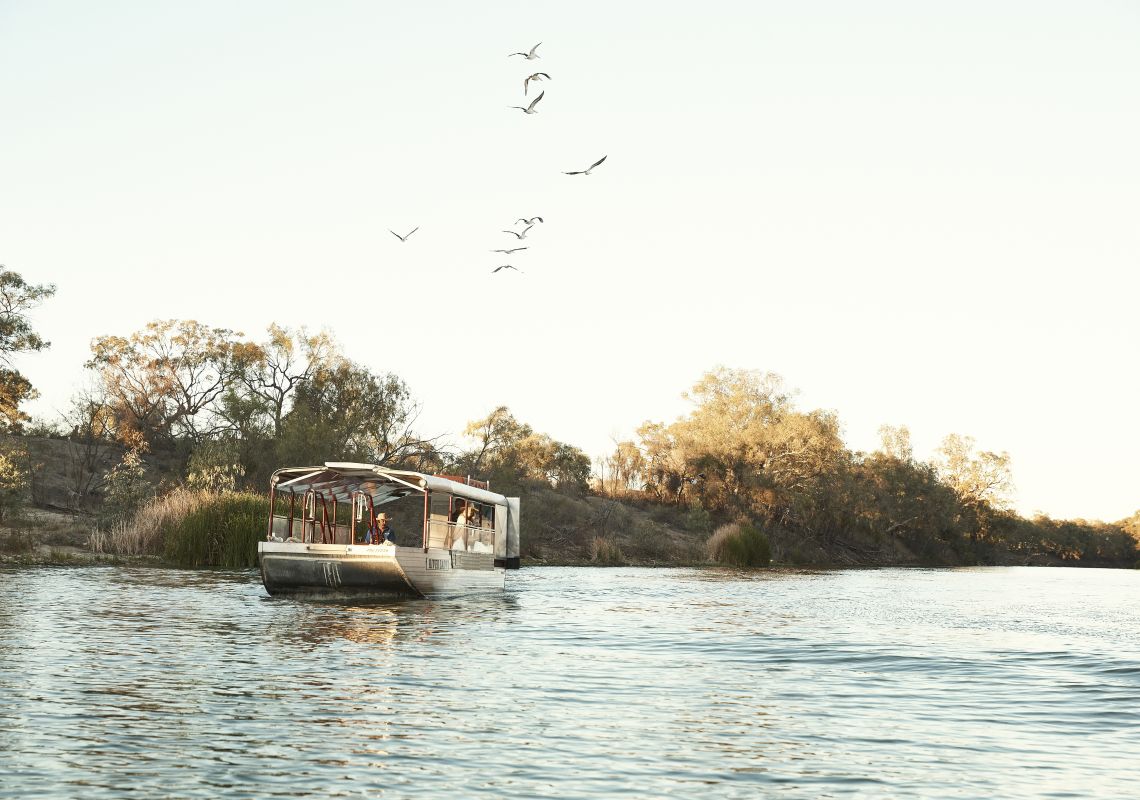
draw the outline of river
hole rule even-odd
[[[1135,766],[1140,760],[1140,572],[1043,568],[909,569],[745,573],[684,569],[533,568],[510,575],[505,595],[477,600],[360,605],[270,599],[254,573],[92,567],[0,569],[0,797],[120,798],[277,797],[501,798],[696,797],[1135,798]]]

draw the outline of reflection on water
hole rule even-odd
[[[736,573],[727,571],[532,569],[513,575],[506,595],[478,600],[367,605],[268,599],[254,574],[94,567],[0,571],[0,797],[267,797],[271,796],[500,797],[701,796],[720,797],[1134,797],[1130,768],[1140,754],[1140,572],[1010,569]]]

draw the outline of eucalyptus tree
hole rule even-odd
[[[92,358],[86,363],[98,376],[113,416],[116,437],[129,446],[147,448],[172,445],[179,437],[198,443],[225,427],[225,422],[217,416],[216,403],[224,393],[233,375],[234,345],[241,335],[227,329],[210,327],[194,320],[161,320],[148,323],[144,329],[125,337],[112,335],[96,337],[91,346]]]
[[[12,367],[12,359],[16,354],[41,351],[51,345],[33,329],[28,313],[54,294],[56,289],[52,284],[28,284],[21,275],[0,265],[0,430],[18,433],[30,418],[20,410],[20,404],[35,397],[36,393],[30,382],[19,371]]]

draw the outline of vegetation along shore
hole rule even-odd
[[[268,509],[264,492],[277,466],[354,460],[425,472],[485,477],[498,492],[522,497],[522,553],[525,564],[667,565],[698,564],[838,566],[1008,564],[1134,567],[1140,557],[1140,512],[1114,522],[1022,517],[1009,509],[1012,476],[1008,454],[977,450],[969,436],[947,435],[934,461],[915,459],[906,427],[883,426],[881,447],[872,452],[854,452],[843,443],[839,418],[831,411],[799,409],[778,375],[719,367],[702,376],[688,393],[692,411],[672,422],[648,421],[605,457],[592,459],[579,448],[537,431],[502,406],[468,424],[459,442],[415,429],[421,403],[399,376],[371,370],[346,358],[330,334],[272,325],[260,340],[190,320],[163,320],[135,332],[101,335],[92,341],[87,386],[59,418],[33,420],[20,408],[36,391],[16,369],[0,368],[0,558],[23,563],[96,558],[149,558],[186,566],[252,567]],[[34,331],[27,313],[53,294],[54,287],[29,285],[16,273],[0,268],[0,354],[7,358],[49,346]],[[412,516],[405,523],[397,514],[396,530],[413,531]]]

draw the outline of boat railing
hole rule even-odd
[[[430,520],[428,528],[428,548],[463,550],[478,552],[494,552],[495,530],[488,528],[483,528],[440,520]]]

